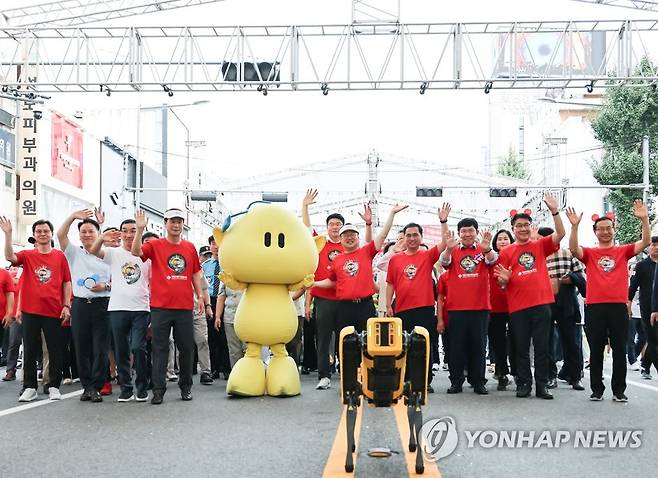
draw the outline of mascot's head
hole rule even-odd
[[[300,220],[288,210],[278,205],[260,202],[250,204],[246,211],[228,217],[223,226],[214,228],[213,235],[220,250],[219,260],[223,270],[229,273],[238,281],[248,283],[281,284],[293,284],[299,282],[306,276],[315,272],[318,262],[318,250],[324,246],[324,237],[315,240]],[[239,215],[245,215],[234,221]]]

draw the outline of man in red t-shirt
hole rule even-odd
[[[145,261],[151,259],[150,299],[152,339],[152,372],[153,394],[151,403],[157,405],[162,404],[166,388],[166,372],[169,353],[169,338],[172,327],[175,341],[179,351],[180,369],[179,384],[182,400],[191,401],[192,373],[195,343],[194,338],[193,317],[194,303],[193,292],[197,297],[198,314],[204,314],[204,310],[212,314],[211,303],[204,300],[203,287],[203,275],[195,246],[182,237],[184,226],[184,211],[174,208],[166,211],[164,216],[166,233],[166,237],[142,244],[142,235],[147,224],[147,219],[144,212],[140,210],[135,215],[137,230],[131,250],[134,255],[140,257]]]
[[[331,368],[329,357],[335,353],[330,348],[332,335],[338,336],[340,330],[338,326],[338,302],[336,298],[336,291],[334,287],[327,288],[313,287],[305,298],[305,318],[307,322],[312,321],[311,310],[311,303],[313,303],[315,319],[315,325],[317,329],[317,353],[318,383],[316,388],[322,390],[330,388]],[[314,280],[319,281],[327,278],[331,269],[331,265],[337,255],[343,252],[339,231],[345,222],[343,216],[338,213],[333,213],[326,217],[327,237],[325,245],[319,253],[319,259]],[[308,189],[302,204],[302,220],[307,227],[311,228],[309,206],[315,203],[318,191],[314,189]],[[370,211],[367,207],[361,218],[365,220],[366,232],[366,241],[370,240],[372,223]],[[305,347],[312,339],[311,333],[305,333],[304,338]],[[302,373],[311,371],[302,369]]]
[[[628,273],[628,260],[643,251],[651,242],[651,235],[648,211],[641,199],[635,199],[633,206],[633,213],[642,223],[642,239],[636,242],[622,246],[614,246],[615,231],[613,219],[607,216],[595,218],[593,227],[598,243],[598,247],[581,247],[578,243],[578,227],[582,219],[582,212],[579,216],[573,208],[568,208],[566,214],[572,226],[569,241],[569,248],[574,256],[583,262],[586,268],[587,280],[585,315],[585,329],[590,349],[590,384],[592,391],[590,399],[594,401],[601,401],[605,387],[603,381],[603,354],[609,338],[613,356],[613,371],[611,381],[613,400],[619,402],[628,402],[625,394],[626,384],[626,342],[629,315],[627,311],[629,278]]]
[[[344,252],[335,257],[332,263],[328,278],[314,282],[314,287],[327,288],[335,287],[338,303],[338,331],[347,326],[352,325],[359,331],[364,330],[368,318],[377,317],[372,296],[375,292],[372,264],[372,260],[380,249],[392,226],[395,214],[409,206],[403,205],[397,205],[392,208],[380,233],[363,247],[359,247],[359,233],[356,227],[349,223],[344,225],[339,232]]]
[[[37,373],[36,366],[37,356],[41,346],[41,334],[43,333],[49,353],[49,384],[43,384],[48,387],[50,400],[58,400],[62,397],[59,391],[62,375],[62,363],[61,320],[70,321],[72,287],[70,271],[64,253],[52,248],[53,224],[46,220],[38,220],[32,226],[32,231],[35,242],[35,249],[14,252],[12,242],[12,226],[10,221],[4,217],[0,217],[0,227],[5,235],[5,258],[15,266],[22,265],[24,270],[21,281],[21,305],[24,347],[23,360],[24,379],[23,384],[24,389],[18,401],[32,401],[37,398]]]
[[[461,393],[464,380],[464,368],[468,366],[469,381],[473,386],[475,394],[488,395],[485,385],[485,358],[486,340],[490,306],[489,293],[489,268],[496,261],[497,255],[491,246],[492,234],[488,231],[484,231],[481,242],[477,242],[479,226],[475,218],[465,218],[460,220],[457,226],[459,237],[459,241],[451,234],[445,234],[446,247],[441,256],[441,264],[447,271],[447,286],[450,291],[446,303],[450,324],[450,343],[451,355],[449,365],[451,386],[447,389],[449,394]]]
[[[530,368],[529,351],[531,338],[534,348],[535,381],[537,398],[552,399],[553,395],[548,391],[549,369],[548,346],[551,323],[551,311],[550,306],[554,301],[545,258],[557,251],[561,240],[566,233],[559,213],[557,199],[552,195],[547,193],[544,197],[544,201],[553,218],[555,229],[554,234],[535,240],[531,238],[531,216],[526,213],[517,213],[510,219],[516,241],[501,251],[495,273],[500,285],[506,288],[510,315],[510,321],[515,347],[517,370],[517,397],[521,398],[528,397],[532,390],[532,373]]]

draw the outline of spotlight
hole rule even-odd
[[[110,89],[106,87],[106,96],[109,97],[111,96],[111,91]]]
[[[42,119],[42,115],[43,115],[42,111],[38,110],[34,110],[33,113],[34,118],[35,120],[39,120]]]
[[[174,93],[171,89],[170,87],[169,87],[165,84],[162,85],[164,91],[168,94],[169,97],[173,97]]]
[[[488,81],[485,83],[484,92],[485,94],[489,94],[493,86],[493,82],[492,81]]]
[[[173,97],[174,96],[174,92],[171,90],[169,90],[167,94],[168,94],[169,97]]]
[[[262,92],[263,95],[266,96],[267,96],[268,92],[268,89],[266,85],[262,85],[262,84],[257,87],[257,91]]]
[[[423,82],[420,87],[420,94],[423,95],[424,95],[426,90],[428,86],[428,84],[427,82]]]
[[[329,91],[329,86],[326,84],[328,83],[322,83],[321,86],[322,94],[325,96],[327,96]]]
[[[2,86],[2,91],[3,93],[7,93],[8,89],[9,88],[5,85]]]
[[[586,90],[588,93],[592,93],[594,88],[595,82],[596,81],[592,80],[586,85]]]

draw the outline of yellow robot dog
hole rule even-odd
[[[298,395],[301,391],[299,375],[295,362],[287,353],[285,346],[295,335],[298,324],[297,315],[289,291],[312,285],[318,261],[318,252],[324,245],[324,237],[314,240],[302,222],[289,211],[280,206],[259,201],[250,205],[246,211],[229,216],[222,227],[214,229],[213,235],[220,250],[219,260],[223,270],[219,276],[228,288],[237,290],[246,289],[236,311],[234,326],[236,334],[246,345],[246,354],[233,367],[227,385],[227,394],[241,396],[261,396],[265,394],[284,397]],[[269,346],[273,354],[266,371],[260,356],[261,345]],[[233,218],[244,214],[243,218],[231,224]]]
[[[420,432],[422,425],[422,415],[421,406],[426,404],[427,381],[429,362],[429,335],[427,329],[417,326],[411,333],[403,332],[401,318],[370,318],[367,322],[367,330],[358,334],[353,326],[343,328],[340,334],[339,353],[341,368],[341,393],[343,402],[347,407],[347,450],[345,470],[351,473],[354,469],[353,454],[355,450],[354,432],[357,412],[362,394],[370,406],[379,407],[389,407],[403,397],[407,410],[410,432],[409,451],[416,452],[415,472],[422,475],[424,467],[420,441]]]

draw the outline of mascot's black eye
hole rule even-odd
[[[278,236],[278,245],[281,249],[282,248],[285,246],[285,235],[282,233],[281,232]]]
[[[264,236],[264,244],[266,247],[270,247],[271,245],[271,234],[270,232],[266,232]]]

